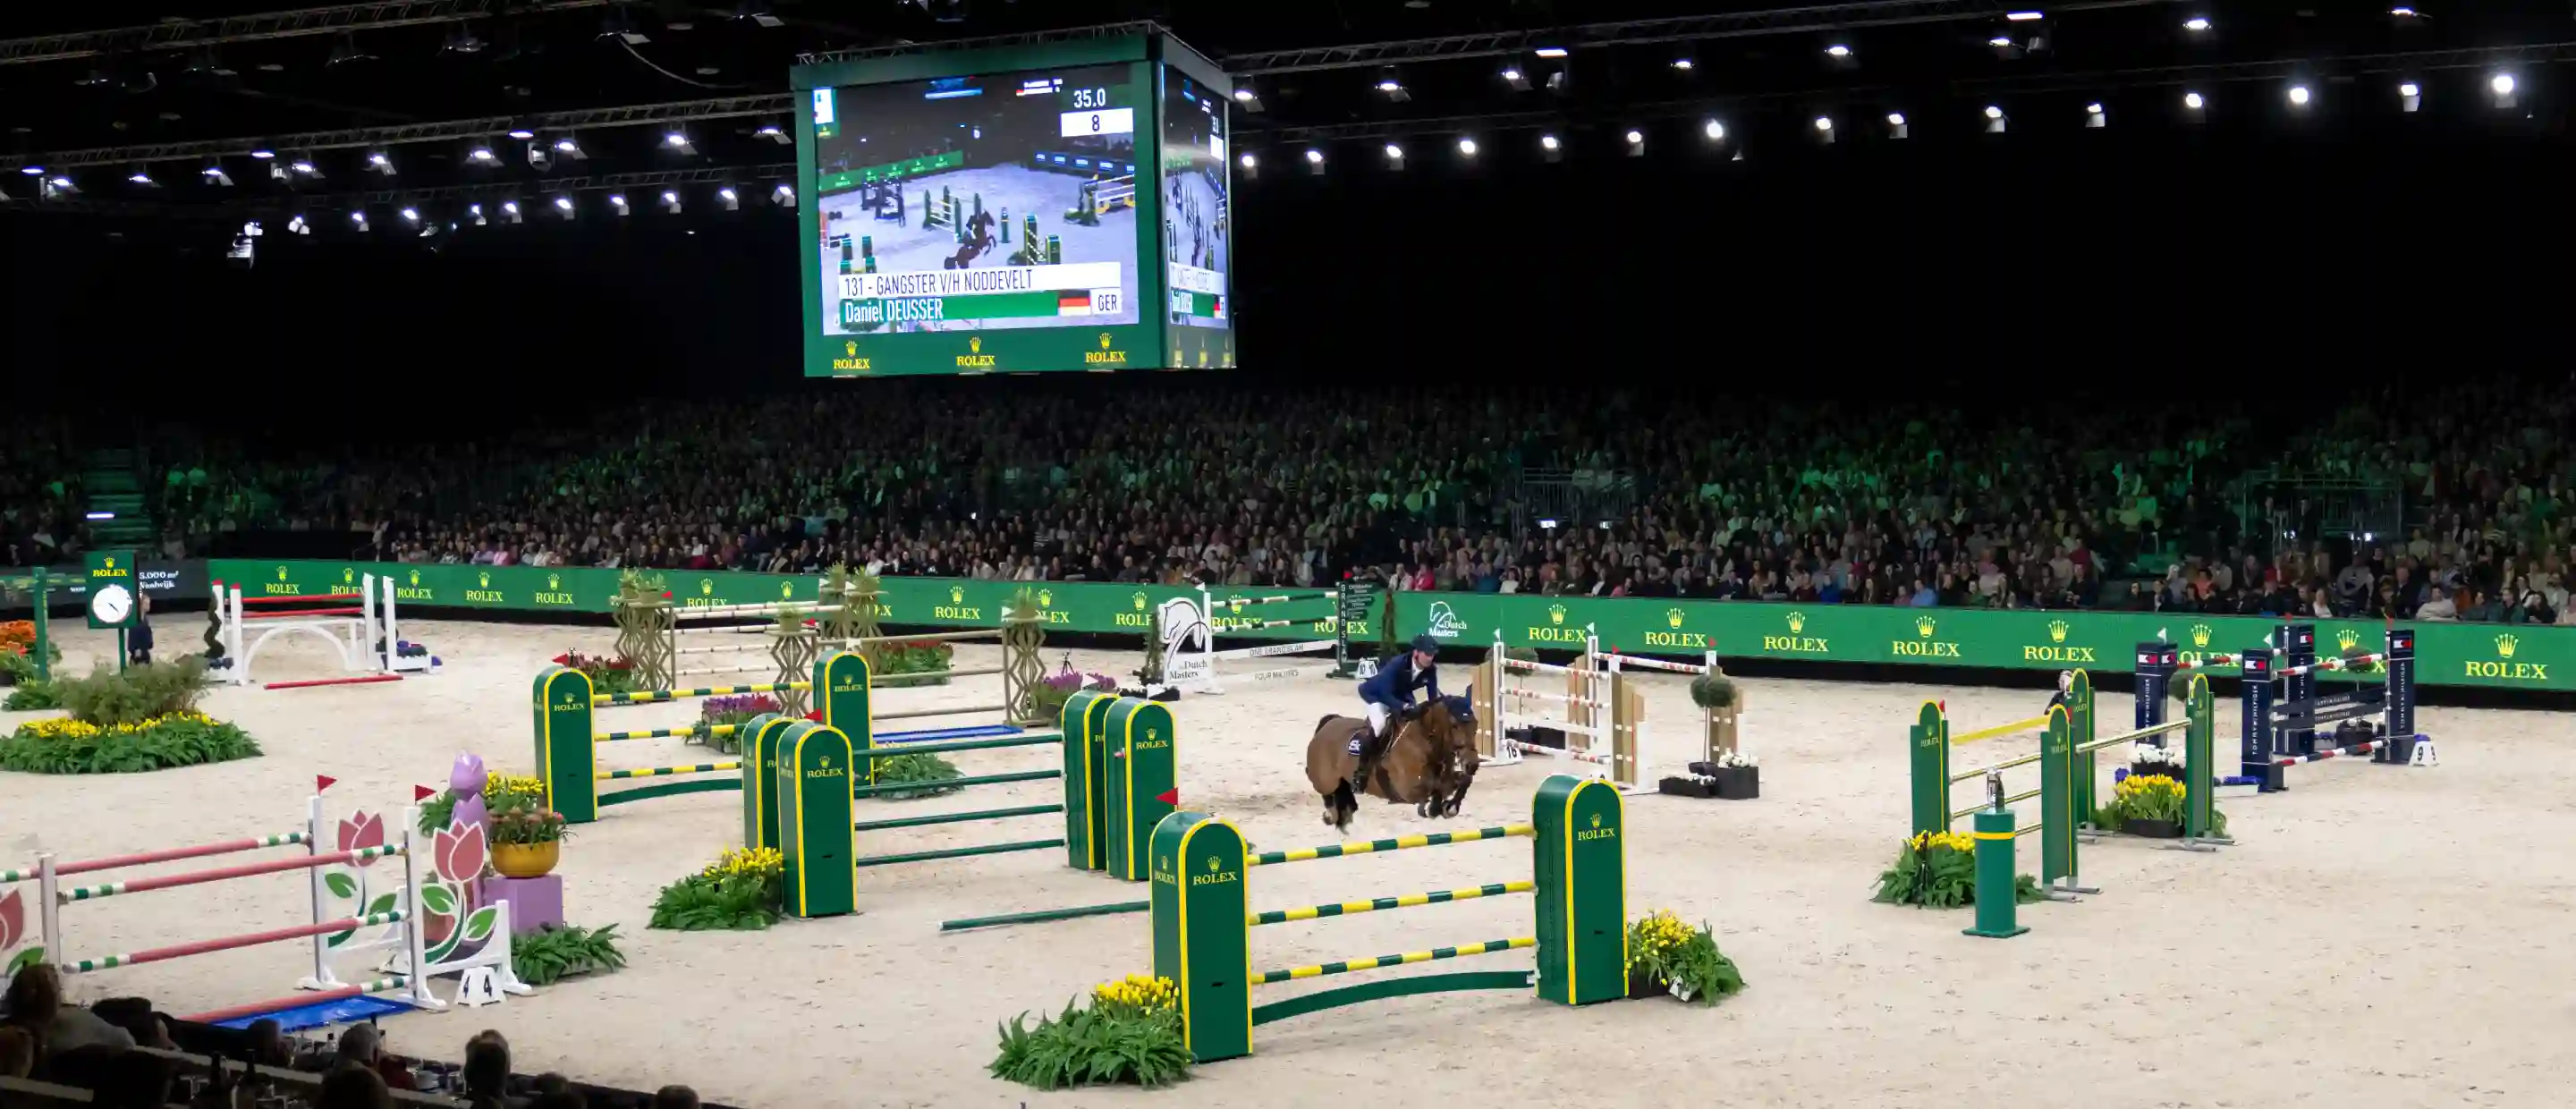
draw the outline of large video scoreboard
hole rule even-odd
[[[1035,46],[916,53],[796,67],[790,78],[805,107],[798,132],[807,376],[844,376],[1231,367],[1234,363],[1231,233],[1230,85],[1214,66],[1167,37],[1137,36]]]

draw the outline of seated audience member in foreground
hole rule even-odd
[[[496,1031],[487,1029],[468,1040],[462,1065],[465,1096],[474,1109],[514,1109],[524,1103],[508,1096],[507,1087],[511,1072],[510,1052],[506,1039]]]
[[[682,1085],[667,1085],[657,1091],[651,1109],[700,1109],[701,1102],[697,1094],[692,1088]]]
[[[102,1047],[120,1050],[135,1046],[133,1036],[82,1007],[64,1004],[60,974],[54,966],[40,963],[24,969],[11,980],[5,996],[6,1023],[26,1030],[36,1038],[41,1061],[85,1048]]]
[[[363,1066],[344,1064],[334,1069],[322,1082],[315,1109],[391,1109],[394,1102],[386,1084],[374,1071]]]

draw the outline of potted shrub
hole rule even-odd
[[[491,866],[504,877],[523,879],[545,876],[559,863],[561,842],[570,833],[562,815],[541,805],[541,785],[536,779],[494,775],[485,786],[491,832]]]
[[[1905,841],[1894,864],[1880,875],[1872,901],[1930,908],[1952,908],[1974,904],[1976,891],[1974,841],[1970,836],[1953,832],[1914,834]],[[2018,903],[2034,903],[2047,897],[2034,876],[2026,873],[2015,875],[2014,895]]]

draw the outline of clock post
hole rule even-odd
[[[139,616],[139,580],[136,574],[134,552],[130,550],[98,550],[87,553],[84,566],[86,597],[87,626],[92,629],[115,629],[118,634],[118,668],[122,672],[130,655],[127,640],[129,631],[136,626]]]

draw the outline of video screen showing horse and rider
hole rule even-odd
[[[1162,119],[1164,192],[1161,218],[1172,323],[1188,327],[1230,329],[1232,317],[1227,275],[1230,262],[1230,218],[1228,100],[1221,94],[1172,69],[1166,73],[1164,113]]]
[[[1140,66],[1122,64],[819,90],[814,93],[818,253],[826,335],[851,335],[1138,323],[1137,128],[1150,125],[1151,106]]]

